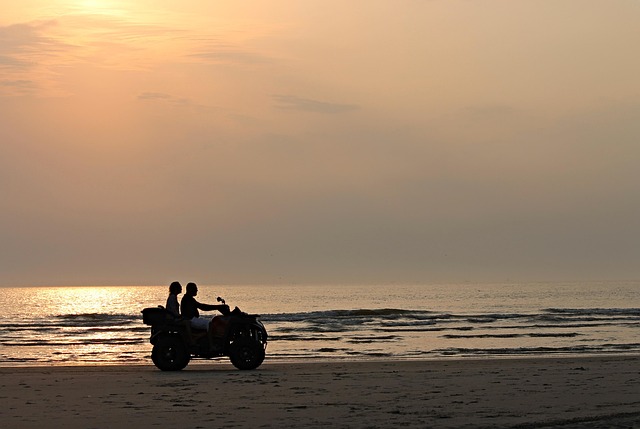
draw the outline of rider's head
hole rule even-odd
[[[198,289],[196,284],[192,282],[189,282],[186,287],[186,290],[187,294],[194,296],[197,295],[197,291]]]
[[[177,281],[175,281],[170,284],[169,289],[170,293],[178,295],[176,294],[178,294],[182,292],[182,288],[181,284]]]

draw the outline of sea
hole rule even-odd
[[[215,304],[218,296],[223,297],[229,305],[259,315],[269,334],[266,361],[463,359],[547,356],[564,356],[640,354],[640,281],[618,282],[457,284],[311,285],[199,285],[199,302]],[[141,309],[166,304],[168,285],[158,286],[7,287],[0,289],[0,366],[151,365],[150,328],[143,324]]]

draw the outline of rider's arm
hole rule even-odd
[[[200,303],[196,301],[197,307],[199,309],[205,311],[210,311],[217,310],[224,314],[225,314],[225,310],[228,311],[228,306],[226,305],[212,305],[208,304]]]

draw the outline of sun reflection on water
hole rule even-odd
[[[27,306],[15,308],[19,317],[35,313],[58,315],[109,314],[116,314],[129,312],[132,304],[144,305],[156,302],[161,303],[167,297],[164,288],[152,287],[91,287],[75,286],[73,287],[40,287],[11,289],[7,292],[12,292],[16,296],[4,296],[5,302],[21,302],[32,303]]]

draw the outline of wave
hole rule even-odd
[[[292,313],[278,313],[261,315],[263,320],[275,322],[295,322],[306,321],[329,320],[352,320],[355,322],[360,322],[371,319],[388,319],[405,318],[419,320],[431,319],[438,315],[430,311],[383,308],[385,309],[365,309],[343,310],[332,310]]]
[[[138,315],[113,313],[83,313],[79,314],[67,314],[57,315],[52,318],[51,323],[57,326],[110,326],[127,325],[140,322],[142,318]]]
[[[62,340],[58,338],[57,339],[45,340],[46,339],[38,340],[3,341],[0,342],[3,346],[19,346],[23,347],[46,346],[56,347],[63,346],[88,345],[127,345],[142,344],[146,342],[141,339],[104,338],[86,339],[78,339]]]
[[[511,355],[515,356],[520,355],[545,354],[568,354],[583,353],[594,354],[605,353],[628,352],[636,352],[640,351],[640,343],[623,343],[619,344],[605,344],[590,346],[580,346],[548,347],[525,347],[503,348],[445,348],[433,350],[430,354],[433,353],[448,356],[454,355],[459,356],[474,356],[481,355],[486,356],[507,355]]]
[[[541,338],[571,338],[583,335],[579,333],[573,332],[568,333],[536,333],[514,334],[516,333],[500,334],[497,333],[493,334],[471,334],[467,335],[451,334],[442,335],[441,338],[456,339],[485,338],[520,338],[524,337]]]
[[[320,311],[266,314],[261,317],[264,322],[336,322],[360,324],[375,320],[391,325],[401,326],[413,323],[430,324],[465,321],[474,324],[482,324],[508,320],[549,321],[597,321],[601,320],[614,321],[640,321],[640,308],[548,308],[536,313],[494,313],[457,314],[424,310],[383,308],[377,309],[329,310]],[[0,328],[15,329],[35,328],[42,329],[53,327],[107,326],[112,327],[116,326],[141,325],[142,318],[139,313],[73,313],[55,315],[47,317],[36,317],[19,321],[0,321]]]
[[[493,356],[566,353],[581,354],[625,352],[640,352],[640,345],[627,340],[635,337],[635,329],[640,326],[640,308],[546,308],[535,311],[486,312],[474,311],[470,313],[390,308],[361,308],[265,314],[261,318],[270,335],[269,355],[276,358],[351,357],[395,357],[402,358],[450,356]],[[141,314],[137,311],[130,313],[116,313],[104,312],[34,316],[17,320],[3,319],[0,323],[0,363],[12,361],[19,355],[31,358],[30,354],[15,348],[26,347],[32,350],[38,361],[81,361],[97,359],[100,353],[135,360],[147,360],[151,349],[149,342],[149,327],[143,324]],[[457,347],[471,345],[476,348]],[[510,347],[514,345],[531,347]]]
[[[548,313],[571,315],[605,315],[603,316],[618,315],[631,316],[640,317],[640,308],[582,308],[578,309],[562,308],[550,308],[542,310]]]
[[[263,315],[261,319],[276,322],[290,322],[332,320],[351,320],[358,322],[374,319],[390,321],[405,319],[415,321],[431,322],[456,321],[463,320],[474,323],[490,323],[506,320],[565,320],[569,319],[576,320],[640,320],[640,308],[607,308],[560,309],[552,308],[544,309],[537,313],[533,312],[517,313],[494,313],[457,314],[419,310],[413,310],[384,308],[376,309],[333,310],[293,313],[276,313]]]
[[[264,315],[262,319],[276,334],[291,335],[345,334],[355,330],[363,329],[373,332],[396,334],[444,332],[443,338],[473,338],[544,337],[561,337],[570,338],[578,333],[553,333],[543,332],[549,329],[595,329],[601,327],[610,328],[614,326],[619,328],[640,326],[640,309],[635,308],[625,309],[545,309],[538,312],[514,313],[460,314],[436,312],[421,310],[383,309],[334,310],[294,313],[270,314]],[[456,332],[483,330],[492,329],[498,332],[456,336]],[[543,331],[536,334],[519,333],[515,334],[502,334],[507,330]]]
[[[311,337],[307,336],[293,335],[287,335],[269,334],[269,341],[306,341],[304,342],[311,341],[340,341],[344,338],[340,337],[313,336]]]
[[[633,327],[640,326],[640,308],[634,308],[548,308],[536,313],[509,313],[463,314],[390,308],[373,309],[334,310],[288,313],[267,314],[262,317],[263,321],[276,336],[271,337],[275,340],[291,341],[307,334],[321,335],[346,333],[360,329],[375,332],[400,335],[413,332],[444,332],[443,338],[502,338],[535,335],[526,333],[504,334],[499,332],[471,334],[455,334],[459,332],[487,329],[502,331],[507,330],[539,330],[564,328],[584,329],[608,326]],[[97,336],[111,334],[140,336],[148,331],[148,327],[143,325],[139,314],[111,313],[81,313],[77,314],[64,314],[18,321],[4,321],[0,323],[0,340],[34,334],[69,337],[93,334]],[[567,337],[578,335],[565,333],[559,334],[540,332],[534,336]]]

